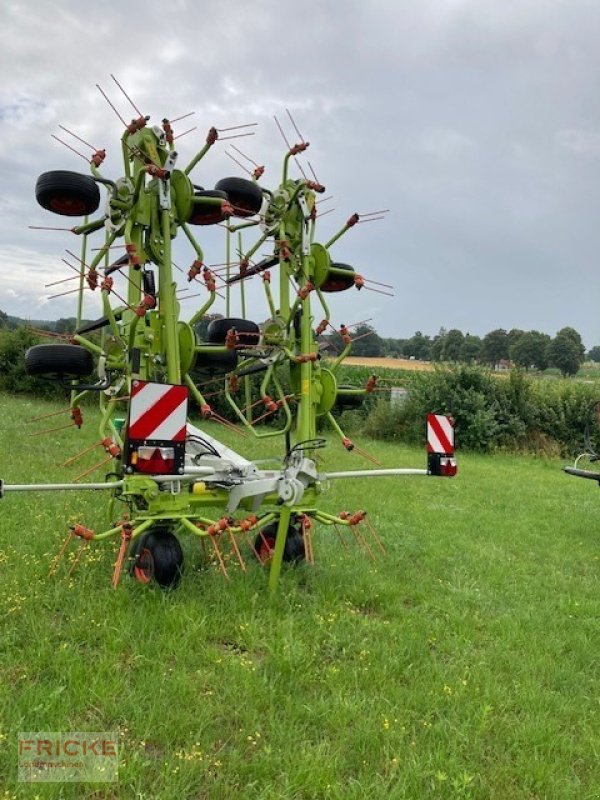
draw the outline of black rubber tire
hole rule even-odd
[[[220,222],[224,219],[220,206],[212,205],[207,206],[197,205],[193,205],[188,223],[196,225],[212,225]],[[206,197],[219,198],[225,201],[229,199],[227,193],[223,191],[207,190],[195,190],[194,197]]]
[[[231,349],[226,352],[211,352],[209,351],[197,352],[194,364],[193,371],[199,371],[213,373],[231,372],[236,368],[238,360],[238,354],[236,350]],[[219,350],[223,347],[222,343],[218,345]]]
[[[100,192],[97,184],[91,176],[68,171],[50,171],[40,175],[36,183],[35,193],[38,203],[47,210],[63,216],[85,216],[93,213],[98,209],[100,202]]]
[[[242,217],[249,217],[259,212],[261,208],[263,200],[263,193],[258,184],[246,179],[237,177],[222,178],[216,183],[215,188],[217,190],[225,191],[229,198],[230,203],[234,208],[235,216]]]
[[[304,539],[298,527],[290,525],[284,548],[282,560],[284,563],[297,564],[305,560],[306,556],[305,552]],[[255,553],[263,564],[270,557],[270,553],[266,553],[265,540],[269,547],[270,551],[274,550],[277,536],[278,523],[274,522],[263,529],[262,536],[260,532],[256,538],[253,547]]]
[[[260,330],[258,325],[254,322],[250,320],[239,318],[223,318],[213,320],[209,323],[206,334],[208,342],[212,344],[225,344],[227,332],[234,327],[239,336],[239,344],[245,346],[256,346],[259,341]]]
[[[67,379],[86,377],[93,372],[94,366],[92,355],[88,350],[77,345],[63,344],[41,344],[30,347],[25,353],[25,371],[30,375],[42,376],[50,378]]]
[[[331,274],[320,288],[321,291],[330,293],[344,291],[354,286],[355,271],[353,267],[344,263],[332,263],[331,266],[337,269],[348,271],[348,276]]]
[[[130,548],[129,554],[131,559],[130,573],[138,582],[146,584],[156,582],[162,589],[171,589],[176,587],[180,581],[183,570],[184,561],[182,549],[176,537],[168,528],[158,526],[134,540]]]
[[[339,408],[344,408],[348,409],[361,407],[364,401],[365,397],[364,395],[347,395],[339,394],[340,390],[352,390],[360,388],[352,385],[337,385],[338,393],[335,400],[335,406]]]

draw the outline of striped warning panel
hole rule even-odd
[[[438,453],[448,455],[452,455],[454,451],[454,429],[452,419],[444,415],[429,414],[427,417],[427,450],[431,453]]]
[[[130,440],[156,440],[177,442],[186,440],[188,388],[180,385],[173,385],[139,381],[134,381],[131,394],[128,436]]]

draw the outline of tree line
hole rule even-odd
[[[547,334],[533,330],[526,331],[518,329],[496,329],[481,337],[455,329],[448,330],[441,328],[437,335],[431,337],[418,331],[411,337],[405,339],[380,337],[372,326],[364,323],[354,328],[352,354],[360,356],[380,356],[410,358],[429,361],[488,365],[492,367],[503,362],[510,362],[526,369],[544,370],[550,367],[557,368],[564,375],[575,375],[587,355],[579,333],[573,327],[566,327],[558,331],[553,338]],[[600,363],[600,345],[589,350],[587,357]],[[335,346],[335,337],[331,336],[327,339]]]
[[[439,333],[432,337],[419,331],[409,338],[385,338],[380,336],[373,327],[364,322],[351,331],[353,340],[352,355],[371,357],[398,357],[429,361],[485,365],[493,367],[503,362],[509,362],[527,369],[544,370],[550,367],[558,369],[565,376],[576,374],[585,359],[586,355],[580,334],[573,327],[566,327],[557,332],[554,338],[537,330],[496,329],[481,337],[455,329],[440,328]],[[75,318],[64,318],[51,323],[41,321],[37,326],[61,333],[69,333],[75,330]],[[26,323],[0,311],[0,328],[10,329]],[[319,337],[323,345],[328,346],[335,352],[342,348],[338,334]],[[587,358],[600,364],[600,345],[594,347],[587,353]],[[215,315],[210,315],[197,328],[198,335],[202,335],[207,324]]]

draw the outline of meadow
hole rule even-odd
[[[459,475],[453,479],[420,477],[338,481],[322,499],[325,511],[366,509],[388,552],[375,561],[348,540],[346,549],[331,531],[319,529],[314,534],[316,565],[285,569],[276,596],[268,596],[266,573],[247,557],[247,574],[230,564],[231,581],[203,561],[198,543],[184,538],[186,571],[178,590],[167,593],[137,584],[125,575],[116,592],[110,582],[117,543],[92,544],[68,578],[76,546],[52,578],[47,574],[72,519],[99,530],[106,526],[106,502],[97,493],[7,494],[0,504],[0,800],[27,798],[92,798],[96,800],[215,800],[239,797],[252,800],[473,798],[479,800],[589,800],[600,797],[600,650],[598,583],[600,564],[600,496],[595,483],[564,476],[558,459],[459,453]],[[31,424],[27,419],[60,408],[60,404],[0,394],[0,477],[9,482],[67,480],[102,458],[99,448],[68,469],[56,466],[97,439],[94,412],[84,409],[85,427],[31,438],[32,431],[67,423],[66,415]],[[119,781],[111,784],[17,784],[17,738],[20,731],[118,731],[120,744]],[[425,450],[363,439],[357,442],[387,466],[425,466]],[[324,455],[324,468],[362,468],[370,466],[332,440]],[[277,444],[252,446],[256,459],[277,453]],[[234,434],[219,428],[210,432],[242,450]]]

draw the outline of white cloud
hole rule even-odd
[[[578,155],[589,156],[596,156],[600,155],[600,131],[594,131],[578,129],[566,129],[559,131],[556,135],[556,140],[559,146]]]
[[[477,144],[473,139],[457,130],[447,129],[430,129],[423,132],[418,143],[418,148],[424,153],[444,159],[453,158],[463,155],[477,148]]]

